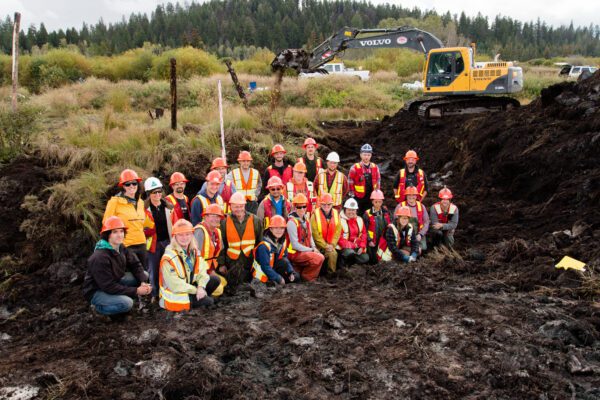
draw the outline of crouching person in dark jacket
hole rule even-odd
[[[409,218],[411,217],[411,210],[406,206],[401,206],[396,209],[395,213],[396,221],[388,226],[385,234],[389,250],[395,260],[406,262],[406,263],[416,261],[419,249],[419,242],[417,241],[416,234],[412,226],[409,222]]]
[[[298,283],[300,280],[300,275],[294,271],[291,263],[287,257],[287,250],[288,244],[285,235],[287,225],[285,220],[281,215],[276,215],[269,220],[269,225],[263,236],[263,240],[257,246],[254,251],[253,278],[265,283],[271,281],[282,285],[286,283]]]
[[[118,319],[131,310],[133,303],[133,297],[151,294],[152,287],[147,283],[148,276],[136,255],[131,252],[122,244],[125,236],[126,227],[119,217],[114,216],[109,218],[104,222],[101,232],[101,239],[96,245],[94,252],[87,262],[87,270],[83,287],[84,296],[95,308],[98,313],[109,316],[114,319]]]

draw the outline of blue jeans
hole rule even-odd
[[[94,294],[91,300],[91,304],[94,305],[98,313],[105,315],[115,315],[129,312],[133,306],[133,299],[125,295],[114,295],[108,294],[102,291],[98,290]],[[137,287],[141,284],[130,272],[126,272],[120,282],[124,286]]]
[[[150,277],[150,283],[152,286],[152,296],[158,296],[159,292],[159,274],[160,260],[164,254],[166,247],[170,244],[169,240],[156,242],[156,249],[154,253],[148,252],[148,256],[147,260],[148,264],[148,270]]]

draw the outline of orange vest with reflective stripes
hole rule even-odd
[[[222,246],[221,232],[219,228],[215,228],[216,234],[216,238],[214,234],[209,233],[209,228],[202,223],[200,223],[194,229],[201,229],[204,234],[204,241],[203,245],[199,248],[200,256],[207,262],[208,266],[208,273],[215,271],[218,265],[217,258],[221,250]]]
[[[255,169],[251,168],[249,169],[249,173],[248,180],[246,181],[243,174],[241,168],[235,168],[231,173],[233,182],[236,188],[236,190],[244,195],[247,201],[256,201],[256,192],[258,185],[259,172]]]
[[[336,209],[332,209],[332,216],[328,222],[323,212],[319,207],[315,212],[316,214],[317,229],[319,234],[322,236],[326,243],[332,244],[333,239],[337,227],[340,223],[340,218],[339,213]]]
[[[400,172],[399,184],[397,189],[394,194],[397,202],[405,201],[406,197],[405,193],[406,187],[406,169],[402,168]],[[419,168],[417,172],[417,190],[419,194],[417,197],[418,202],[422,200],[425,189],[425,175],[423,170]]]
[[[421,202],[417,201],[416,203],[417,213],[418,227],[420,231],[423,228],[424,220],[424,208]],[[400,205],[402,206],[406,206],[412,209],[412,207],[408,205],[407,201],[403,201]],[[414,218],[415,217],[411,218],[414,219]]]
[[[226,235],[228,247],[227,250],[227,256],[233,260],[237,260],[242,252],[247,257],[249,257],[254,247],[256,239],[254,229],[254,215],[250,215],[246,222],[246,226],[243,234],[241,238],[240,237],[233,221],[233,216],[228,216],[226,222]]]

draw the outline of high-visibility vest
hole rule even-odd
[[[418,227],[420,231],[423,227],[424,223],[424,208],[421,202],[420,201],[416,201],[417,215]],[[407,202],[403,200],[403,202],[399,204],[402,206],[406,206],[412,209],[413,207],[409,206]]]
[[[349,175],[352,176],[353,190],[357,198],[362,198],[365,196],[366,188],[365,186],[364,171],[363,167],[361,163],[356,163],[353,168]],[[372,190],[378,189],[379,174],[379,170],[376,164],[370,162],[369,167],[370,172],[371,170],[372,184]]]
[[[395,224],[389,224],[387,228],[391,228],[394,234],[394,235],[396,246],[399,249],[406,246],[406,247],[410,247],[411,245],[411,239],[413,231],[413,229],[412,225],[408,224],[409,229],[405,238],[405,242],[404,244],[400,243],[402,238]]]
[[[257,201],[256,192],[258,185],[259,174],[258,170],[251,168],[249,170],[249,174],[247,182],[245,179],[241,168],[237,168],[231,171],[232,179],[237,191],[243,194],[247,201]]]
[[[340,218],[339,213],[336,209],[332,209],[332,216],[328,222],[323,212],[319,207],[315,212],[315,216],[317,225],[317,231],[323,238],[326,243],[332,244],[333,239],[337,227],[340,223]]]
[[[274,166],[270,165],[267,168],[270,177],[278,176],[282,181],[284,185],[285,184],[292,179],[293,175],[293,170],[291,165],[286,165],[288,166],[284,169],[283,174],[280,174],[278,170],[272,167]],[[262,183],[265,184],[266,186],[266,183]]]
[[[269,226],[270,220],[274,215],[273,212],[273,206],[270,194],[262,200],[264,211],[264,227],[266,228]],[[286,220],[291,210],[291,203],[284,197],[286,196],[281,196],[284,202],[283,211],[283,216]]]
[[[324,193],[328,193],[332,195],[333,199],[333,205],[338,206],[342,205],[343,197],[343,185],[345,176],[340,172],[336,170],[334,179],[332,183],[331,187],[327,187],[327,177],[328,171],[321,172],[318,176],[318,186],[317,191],[318,196],[322,196]]]
[[[216,242],[213,241],[213,235],[209,232],[208,227],[203,224],[205,223],[201,223],[196,225],[195,229],[202,229],[204,236],[204,240],[203,244],[200,248],[200,256],[207,262],[208,268],[208,273],[215,271],[218,265],[217,258],[221,250],[222,246],[222,238],[220,229],[216,227]]]
[[[268,281],[268,276],[264,273],[260,264],[256,258],[256,251],[261,245],[265,246],[270,254],[269,265],[272,269],[274,267],[276,259],[275,258],[275,252],[271,251],[273,250],[272,244],[265,240],[263,240],[258,244],[254,250],[254,255],[253,270],[252,274],[254,278],[264,283]],[[278,260],[284,257],[287,245],[287,239],[285,239],[283,244],[277,256],[277,260]]]
[[[173,225],[177,220],[182,219],[184,218],[183,211],[176,197],[172,194],[171,194],[167,196],[166,195],[165,200],[172,204],[174,206],[173,211],[171,215],[171,221]],[[188,197],[184,194],[184,199],[188,209],[188,217],[190,213],[190,209]]]
[[[291,216],[290,220],[293,221],[296,226],[297,232],[298,241],[303,245],[307,247],[311,247],[311,231],[310,222],[306,217],[305,220],[306,229],[304,229],[299,219]],[[298,251],[292,248],[291,241],[288,247],[288,254],[294,254]]]
[[[433,207],[437,215],[438,221],[438,222],[444,224],[451,220],[453,216],[456,212],[457,211],[457,207],[453,204],[451,203],[450,205],[447,213],[443,212],[440,202],[436,202]]]
[[[341,235],[345,240],[349,240],[350,232],[347,218],[341,218],[340,220],[342,227],[342,231]],[[359,238],[362,234],[364,230],[364,222],[361,217],[356,217],[356,219],[358,227],[358,233],[357,238]],[[338,241],[338,245],[336,247],[337,251],[342,249]]]
[[[397,202],[405,201],[406,197],[405,193],[406,187],[406,169],[402,168],[400,171],[399,185],[395,192],[395,198]],[[417,171],[417,189],[418,193],[417,200],[420,201],[422,200],[425,189],[425,175],[423,170],[419,168]]]
[[[304,177],[304,185],[305,191],[299,191],[295,190],[297,186],[293,181],[290,181],[286,184],[287,188],[287,199],[293,200],[294,196],[299,193],[305,194],[308,200],[313,204],[315,203],[316,199],[314,192],[314,187],[313,182],[311,182]]]
[[[169,264],[169,267],[175,271],[179,279],[185,280],[189,284],[193,283],[190,280],[192,275],[189,267],[185,260],[169,246],[161,259],[159,271],[159,294],[160,298],[159,303],[161,307],[167,310],[179,312],[190,309],[190,302],[188,293],[173,292],[170,287],[168,280],[164,278],[162,271],[163,266],[165,263]],[[201,268],[206,268],[206,263],[204,263],[196,251],[193,270],[194,276],[198,276]]]
[[[227,216],[226,225],[226,235],[228,247],[227,250],[227,256],[233,260],[237,260],[242,252],[247,257],[249,257],[255,245],[256,238],[254,228],[254,215],[250,215],[246,222],[246,226],[241,239],[234,224],[232,216]]]
[[[229,208],[227,204],[226,204],[221,196],[222,195],[217,195],[215,199],[215,203],[219,205],[221,208],[224,214],[226,214],[229,212]],[[214,203],[211,200],[200,194],[199,194],[195,197],[201,202],[202,206],[202,210],[206,210],[207,206]]]
[[[388,248],[387,242],[385,239],[385,227],[382,233],[377,244],[377,252],[376,252],[378,260],[385,261],[391,260],[391,253]],[[369,218],[369,222],[367,230],[367,233],[369,240],[376,240],[375,234],[376,222],[376,216],[372,213],[372,209],[368,209],[366,212],[367,217]],[[391,222],[389,219],[389,214],[382,214],[386,223],[386,227]]]

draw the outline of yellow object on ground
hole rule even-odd
[[[224,288],[227,284],[227,283],[226,279],[222,276],[218,274],[216,274],[220,280],[221,282],[219,286],[215,289],[211,295],[211,296],[216,297],[222,296]]]
[[[556,266],[556,268],[573,269],[580,271],[585,271],[585,266],[586,264],[582,262],[568,256],[565,256]]]

